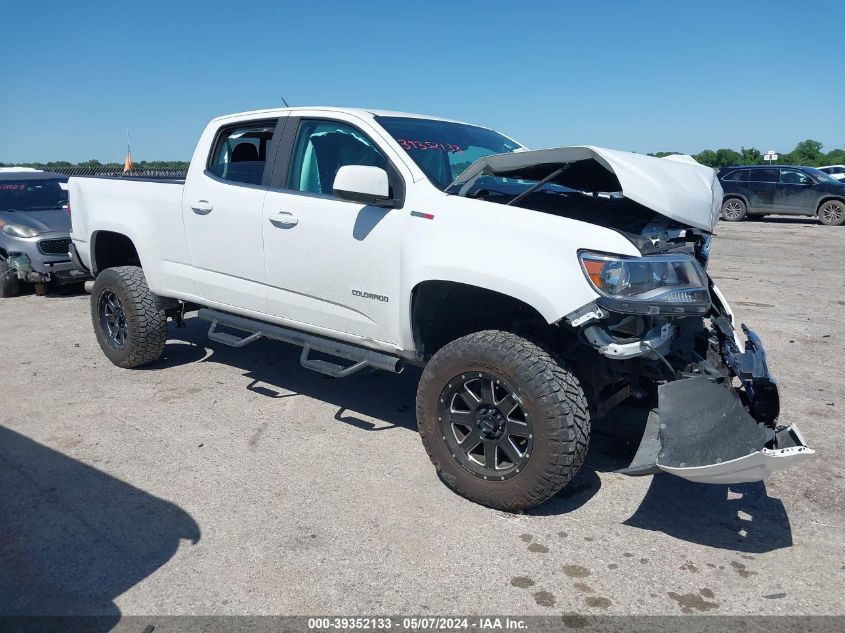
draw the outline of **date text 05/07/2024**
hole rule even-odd
[[[375,630],[389,630],[393,628],[410,631],[424,631],[477,630],[524,630],[528,627],[525,621],[517,618],[501,617],[405,617],[401,618],[381,617],[318,617],[308,619],[308,629],[312,631]]]

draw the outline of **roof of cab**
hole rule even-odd
[[[412,118],[417,118],[457,123],[464,123],[451,119],[427,115],[403,112],[365,108],[353,108],[330,106],[293,106],[295,107],[275,108],[265,109],[229,114],[217,117],[212,120],[217,121],[238,117],[261,116],[278,116],[283,114],[306,110],[311,111],[342,112],[367,118],[378,116]],[[474,124],[466,124],[481,127]]]

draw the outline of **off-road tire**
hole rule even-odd
[[[840,226],[845,224],[845,203],[839,200],[826,200],[818,207],[818,216],[821,223],[830,226]]]
[[[539,505],[554,495],[570,482],[584,462],[590,433],[590,421],[586,397],[576,377],[545,350],[533,342],[509,332],[490,330],[471,334],[449,343],[435,354],[424,369],[418,388],[416,408],[418,427],[425,448],[442,481],[461,496],[486,506],[507,511],[520,511]],[[531,421],[533,447],[524,468],[506,480],[485,479],[469,470],[453,456],[444,436],[438,414],[442,395],[449,382],[456,377],[472,372],[483,372],[501,379],[513,387]]]
[[[738,222],[744,220],[747,214],[747,207],[744,201],[735,197],[724,199],[721,209],[721,216],[724,221],[733,222]]]
[[[151,363],[159,359],[163,352],[166,340],[167,320],[164,311],[158,309],[154,295],[150,292],[141,268],[132,265],[105,269],[96,277],[91,294],[91,318],[98,342],[103,352],[113,364],[123,368],[133,368]],[[100,301],[107,293],[113,293],[119,301],[125,317],[126,332],[123,347],[117,348],[101,320]]]
[[[4,298],[16,296],[19,292],[19,282],[14,273],[10,273],[8,265],[5,260],[0,257],[0,298]]]

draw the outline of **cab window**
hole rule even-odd
[[[749,180],[753,182],[777,182],[777,173],[775,169],[752,169],[750,172]]]
[[[789,184],[800,184],[802,185],[813,184],[814,181],[808,176],[799,170],[787,169],[782,169],[780,172],[780,183]]]
[[[261,184],[271,141],[277,121],[266,121],[227,128],[220,131],[214,145],[208,167],[210,173],[222,179],[234,182],[250,184]]]
[[[340,167],[347,165],[357,165],[374,166],[390,171],[388,160],[364,134],[355,128],[340,122],[313,120],[303,120],[298,131],[294,146],[287,188],[297,191],[333,195],[333,185],[335,176]]]
[[[722,179],[728,181],[748,181],[749,177],[749,170],[737,170],[730,173]]]

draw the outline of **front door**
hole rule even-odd
[[[275,156],[270,144],[277,126],[277,119],[241,122],[221,129],[213,143],[206,169],[192,172],[186,182],[183,198],[183,219],[199,295],[205,301],[234,306],[262,313],[266,312],[264,253],[262,239],[262,210],[269,183],[268,156]]]
[[[793,214],[802,214],[811,215],[815,214],[816,183],[810,176],[797,169],[781,168],[779,181],[776,190],[774,204],[775,210]]]
[[[317,331],[338,332],[394,344],[398,339],[399,290],[402,230],[407,215],[400,211],[341,200],[332,193],[335,173],[342,165],[366,165],[384,167],[394,179],[399,175],[375,143],[357,127],[344,122],[319,119],[301,119],[294,137],[289,164],[279,188],[271,188],[265,200],[263,226],[266,271],[268,312],[291,323]]]

